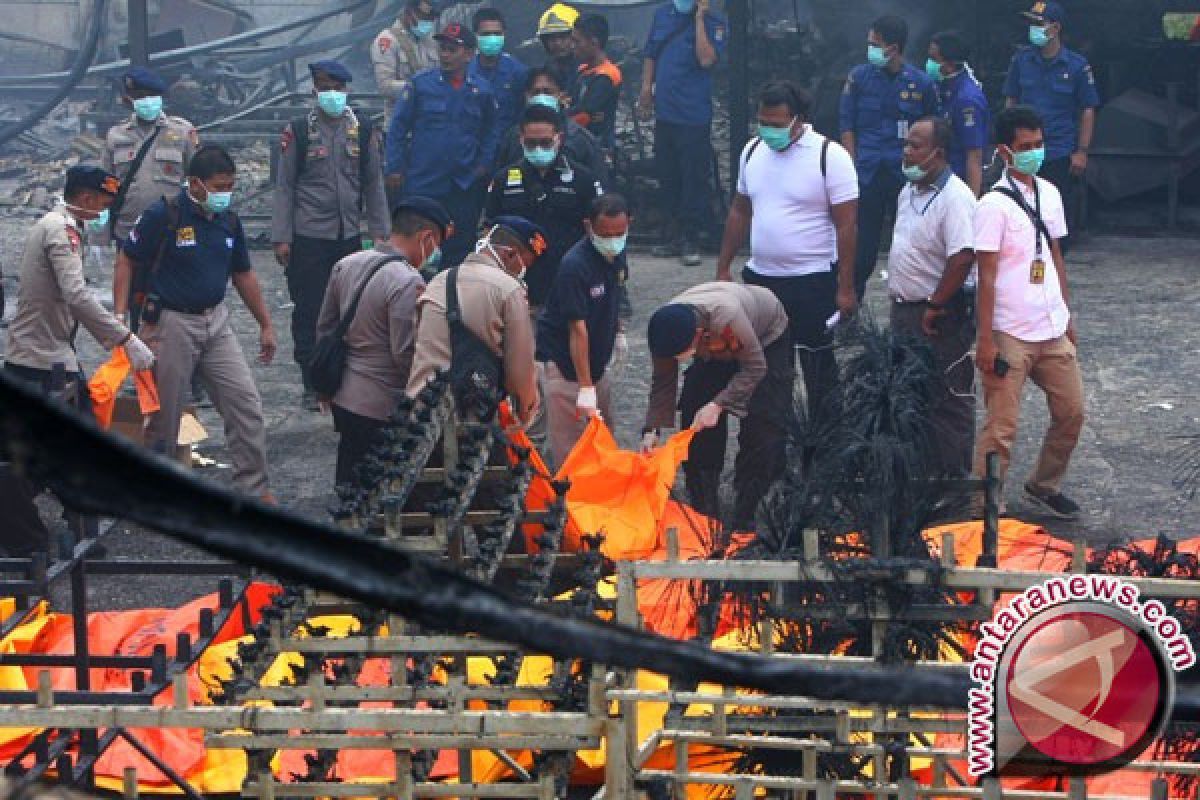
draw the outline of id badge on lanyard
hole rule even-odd
[[[1043,285],[1045,281],[1046,266],[1043,254],[1043,239],[1041,231],[1042,227],[1040,209],[1040,193],[1035,180],[1033,187],[1035,198],[1035,208],[1031,210],[1024,200],[1020,190],[1009,176],[1008,181],[1012,189],[1018,197],[1022,197],[1022,208],[1030,217],[1033,224],[1035,240],[1035,255],[1030,266],[1029,279],[1030,285]]]

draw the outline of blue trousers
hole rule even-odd
[[[444,206],[454,222],[455,233],[442,244],[443,257],[442,269],[458,266],[468,254],[472,253],[478,238],[480,221],[486,197],[487,182],[479,179],[464,190],[456,185],[445,194],[434,197]]]
[[[879,253],[883,226],[886,219],[895,217],[897,199],[904,182],[886,166],[880,165],[872,179],[867,184],[860,184],[858,215],[857,253],[855,267],[855,287],[860,302],[864,295],[867,283],[875,268]]]
[[[699,232],[708,229],[711,224],[712,158],[711,131],[709,125],[696,126],[671,123],[659,120],[655,127],[655,160],[660,186],[662,208],[666,218],[678,220],[683,237],[693,241]]]

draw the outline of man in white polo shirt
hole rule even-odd
[[[1008,167],[995,188],[980,200],[975,217],[975,245],[979,267],[977,364],[981,370],[987,417],[977,444],[974,467],[976,475],[983,475],[986,454],[997,451],[1001,459],[1001,476],[1007,471],[1025,380],[1030,379],[1046,393],[1051,419],[1036,467],[1024,487],[1026,500],[1042,511],[1065,519],[1079,516],[1080,507],[1062,493],[1060,488],[1084,421],[1083,385],[1076,353],[1076,336],[1069,309],[1066,270],[1059,242],[1068,232],[1061,196],[1053,184],[1035,177],[1044,159],[1043,121],[1031,107],[1018,106],[1004,110],[995,120],[997,151]]]
[[[975,259],[973,223],[976,203],[974,192],[949,168],[948,157],[954,135],[947,120],[928,116],[911,125],[904,146],[902,169],[908,182],[899,195],[896,224],[888,263],[891,329],[926,341],[932,349],[939,378],[929,410],[939,473],[961,479],[970,473],[975,431],[974,370],[968,355],[975,336],[970,306],[964,286]]]
[[[789,317],[792,345],[799,348],[810,416],[817,414],[838,377],[832,349],[832,334],[827,324],[838,311],[849,317],[857,308],[854,278],[858,180],[852,159],[842,146],[817,133],[807,122],[811,101],[805,91],[786,81],[776,81],[763,88],[758,109],[758,135],[747,144],[741,157],[738,187],[726,223],[717,268],[717,280],[732,280],[731,263],[749,236],[752,253],[742,272],[743,282],[769,288],[783,304]]]

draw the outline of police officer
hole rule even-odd
[[[585,166],[605,184],[608,180],[609,174],[604,154],[596,137],[569,117],[565,117],[563,151],[573,162]],[[563,111],[563,93],[552,71],[545,67],[537,67],[530,70],[524,90],[525,106],[540,105],[558,112]],[[503,135],[497,158],[498,167],[516,162],[524,158],[519,125],[514,125]]]
[[[547,55],[545,65],[554,75],[564,94],[568,97],[573,97],[575,93],[579,64],[574,52],[572,34],[573,27],[579,16],[579,11],[564,3],[557,2],[547,9],[539,19],[537,34]]]
[[[1007,107],[1026,105],[1033,107],[1044,120],[1045,161],[1039,175],[1056,186],[1063,198],[1069,230],[1076,230],[1078,223],[1080,194],[1076,182],[1085,174],[1099,100],[1092,68],[1084,56],[1064,47],[1061,37],[1068,18],[1065,10],[1059,2],[1038,2],[1024,15],[1029,21],[1029,46],[1020,49],[1012,60],[1003,90]]]
[[[962,36],[956,32],[946,31],[935,34],[930,42],[926,67],[927,72],[937,83],[943,117],[950,123],[953,135],[948,154],[948,161],[953,172],[966,183],[978,198],[982,190],[984,157],[990,129],[990,112],[983,88],[967,64],[968,48]]]
[[[572,103],[569,113],[573,120],[593,133],[611,155],[616,149],[615,134],[616,112],[623,78],[620,68],[610,60],[605,51],[609,33],[608,21],[602,14],[587,14],[576,22],[573,33],[575,54],[581,61],[577,94]]]
[[[489,81],[467,71],[477,45],[473,32],[456,22],[437,34],[440,68],[420,73],[402,94],[391,123],[387,139],[386,173],[389,189],[405,196],[422,195],[439,201],[454,219],[455,231],[443,248],[446,267],[459,264],[474,243],[487,184],[497,149],[499,133],[496,122],[496,100]]]
[[[903,55],[908,33],[907,23],[897,16],[882,16],[873,23],[868,35],[868,63],[860,65],[850,72],[841,98],[839,120],[842,144],[855,160],[860,186],[855,277],[857,295],[861,301],[877,260],[885,216],[894,212],[897,198],[905,182],[902,171],[903,148],[910,124],[925,116],[936,115],[940,109],[937,90],[929,75],[907,63]]]
[[[301,370],[304,389],[303,406],[316,411],[316,399],[305,367],[315,345],[315,326],[332,268],[339,260],[361,249],[363,222],[375,240],[386,240],[390,225],[382,172],[382,137],[366,116],[360,116],[347,105],[347,85],[352,78],[348,70],[335,60],[310,64],[316,103],[310,114],[288,124],[282,132],[274,198],[272,238],[276,260],[285,268],[289,293],[293,303],[292,326],[295,359]]]
[[[415,75],[437,65],[437,45],[433,38],[438,17],[432,0],[407,0],[404,11],[392,27],[387,28],[378,35],[371,46],[371,55],[378,91],[385,97],[385,123],[391,119],[396,103]]]
[[[165,195],[174,196],[182,182],[189,162],[198,144],[198,135],[191,123],[180,117],[166,115],[163,111],[164,97],[168,89],[166,82],[155,72],[141,66],[127,72],[123,79],[123,102],[134,110],[128,120],[108,130],[101,166],[122,181],[122,190],[110,213],[110,229],[118,244],[126,238],[140,214],[152,203]]]
[[[198,371],[225,423],[225,433],[234,469],[234,485],[246,494],[273,501],[268,489],[264,418],[260,396],[230,321],[231,315],[224,301],[230,279],[260,327],[260,362],[271,363],[277,346],[273,325],[252,266],[241,221],[229,210],[236,180],[236,166],[226,151],[213,145],[198,149],[189,166],[186,186],[176,196],[159,200],[145,211],[119,253],[114,280],[114,311],[119,315],[126,313],[136,270],[144,276],[145,297],[142,312],[142,334],[156,357],[155,373],[161,409],[151,417],[146,435],[150,447],[162,451],[175,445],[189,377]]]
[[[663,211],[669,221],[679,220],[679,230],[666,230],[667,245],[656,252],[661,255],[680,254],[685,265],[692,266],[700,263],[698,239],[701,231],[707,231],[712,224],[711,207],[713,152],[711,142],[713,70],[725,48],[727,24],[724,17],[709,11],[709,0],[673,0],[657,8],[644,50],[645,58],[638,107],[639,115],[649,119],[652,107],[655,118],[655,159],[659,172]]]
[[[603,192],[598,179],[587,169],[571,161],[562,151],[562,116],[547,108],[531,105],[521,119],[521,137],[524,153],[521,160],[501,169],[491,180],[485,208],[485,219],[493,221],[504,215],[524,217],[544,229],[549,248],[526,277],[530,303],[535,310],[543,305],[556,276],[559,262],[568,249],[584,236],[584,223],[594,198]]]
[[[524,90],[529,68],[504,50],[506,39],[506,21],[500,11],[490,8],[483,8],[476,12],[472,20],[472,27],[478,42],[478,52],[470,64],[470,73],[488,80],[491,85],[497,101],[497,125],[499,131],[504,132],[514,125],[525,105]]]

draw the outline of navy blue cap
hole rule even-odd
[[[403,199],[395,208],[393,212],[393,221],[400,212],[409,212],[425,218],[432,222],[440,228],[444,239],[449,236],[449,229],[452,223],[452,217],[442,204],[435,200],[424,196],[411,196]]]
[[[523,217],[512,215],[504,215],[492,219],[493,223],[509,230],[525,243],[531,252],[535,255],[535,259],[540,257],[548,250],[548,236],[543,228]]]
[[[1067,13],[1061,3],[1050,1],[1044,2],[1035,2],[1030,11],[1023,12],[1024,16],[1032,21],[1044,23],[1057,23],[1065,27],[1067,19]]]
[[[126,91],[138,89],[156,92],[161,94],[167,92],[168,86],[164,79],[156,72],[146,67],[134,67],[125,73],[123,81]]]
[[[115,197],[119,190],[120,182],[118,178],[100,167],[87,165],[79,165],[68,168],[66,175],[66,182],[64,192],[67,196],[79,190],[89,189],[102,192]]]
[[[452,42],[471,49],[477,48],[477,41],[475,35],[470,29],[459,23],[455,22],[447,25],[439,32],[434,36],[435,40]]]
[[[317,72],[321,72],[327,75],[331,78],[342,83],[349,83],[353,80],[350,72],[344,65],[337,61],[331,60],[324,60],[308,64],[308,67],[314,78]]]
[[[697,318],[694,310],[686,304],[672,303],[661,307],[653,314],[648,324],[647,341],[651,353],[654,357],[665,358],[672,358],[687,350],[695,338],[697,327]]]

